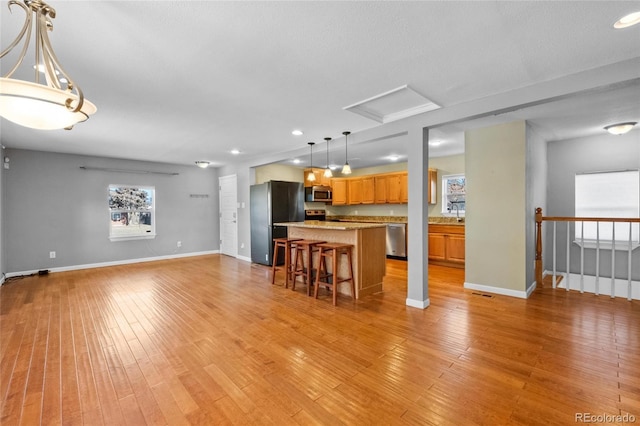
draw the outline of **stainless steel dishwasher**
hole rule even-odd
[[[406,241],[406,223],[386,223],[386,255],[388,256],[406,259],[407,258]]]

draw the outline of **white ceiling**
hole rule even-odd
[[[613,30],[612,23],[629,12],[640,10],[639,1],[516,1],[333,2],[49,1],[57,12],[50,40],[62,64],[99,111],[71,131],[40,131],[23,128],[2,119],[0,141],[7,147],[184,164],[204,159],[217,166],[275,156],[286,163],[297,157],[307,163],[307,141],[317,141],[315,159],[325,165],[326,153],[323,137],[341,138],[343,130],[351,130],[349,161],[354,168],[380,164],[389,155],[407,156],[402,141],[360,142],[357,133],[382,124],[342,108],[405,85],[444,109],[640,57],[640,25],[622,30]],[[463,152],[463,129],[526,118],[539,127],[547,139],[561,139],[599,133],[605,123],[640,120],[640,85],[637,81],[478,120],[446,125],[432,131],[431,136],[444,142],[431,150],[434,156]],[[0,39],[3,49],[12,41],[22,24],[22,11],[15,6],[11,15],[2,1]],[[331,145],[331,155],[341,164],[344,157],[344,139]],[[22,78],[31,79],[31,64],[26,66]],[[11,65],[4,58],[0,68],[4,73]],[[304,130],[304,136],[291,136],[292,129]],[[242,151],[237,157],[230,153],[232,148]]]

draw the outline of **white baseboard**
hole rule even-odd
[[[206,251],[167,255],[133,259],[87,264],[66,266],[47,269],[52,273],[95,268],[123,265],[157,261],[198,256],[214,254],[219,254],[219,250],[214,250],[210,251]],[[38,270],[11,272],[6,274],[6,278],[29,275],[36,273],[38,273]]]
[[[533,290],[531,286],[528,291],[522,291],[484,285],[465,282],[463,288],[477,291],[502,295],[519,298],[526,299]]]
[[[237,259],[242,260],[248,262],[252,262],[251,258],[250,257],[242,256],[236,256]]]
[[[427,299],[423,301],[407,298],[406,301],[406,305],[412,307],[420,309],[425,309],[430,305],[430,301],[431,300]]]

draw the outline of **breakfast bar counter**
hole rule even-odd
[[[382,291],[382,283],[386,270],[386,225],[374,223],[335,222],[315,221],[307,221],[303,222],[292,222],[276,223],[277,226],[286,226],[288,230],[288,237],[312,240],[321,240],[327,242],[353,244],[353,269],[356,292],[355,298],[358,299],[366,295]],[[340,259],[339,273],[340,277],[348,275],[346,259]],[[350,283],[340,283],[338,292],[350,296]],[[315,263],[317,266],[317,259],[313,259]]]

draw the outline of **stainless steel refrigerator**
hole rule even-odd
[[[250,186],[250,216],[251,238],[251,256],[252,262],[271,266],[273,262],[273,238],[287,237],[287,228],[282,226],[275,226],[274,223],[283,222],[298,222],[304,220],[304,188],[303,183],[298,182],[270,181],[265,183]],[[283,264],[284,260],[284,253],[279,253],[276,265]]]

